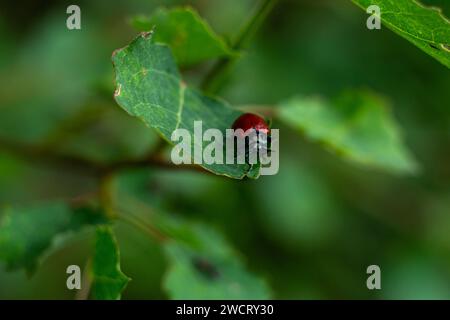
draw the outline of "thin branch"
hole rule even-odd
[[[152,155],[137,159],[133,159],[121,160],[106,164],[94,161],[75,155],[66,154],[32,145],[27,145],[17,142],[12,142],[0,139],[0,149],[23,158],[26,160],[52,167],[57,166],[60,168],[74,170],[86,175],[91,176],[101,177],[107,174],[121,170],[133,168],[139,168],[154,167],[173,170],[188,170],[210,174],[213,174],[198,165],[176,165],[164,159],[159,155]]]
[[[100,202],[102,206],[105,211],[108,218],[112,219],[116,218],[116,214],[114,209],[114,193],[113,189],[114,181],[114,177],[112,173],[107,173],[100,178],[99,196]]]
[[[130,214],[119,214],[118,216],[119,220],[120,220],[126,223],[147,234],[152,238],[159,243],[161,243],[167,241],[168,237],[164,234],[160,232],[157,228],[150,224],[140,219],[134,215]]]
[[[93,124],[109,109],[103,106],[98,106],[98,103],[81,109],[79,112],[65,120],[61,121],[56,127],[56,128],[49,133],[44,140],[45,142],[42,147],[48,150],[52,149],[56,146],[62,143],[69,138],[79,133]]]
[[[84,174],[98,176],[101,170],[101,166],[93,161],[90,161],[78,156],[58,153],[53,150],[32,145],[28,145],[18,142],[14,142],[0,139],[0,150],[6,151],[22,158],[25,160],[43,164],[49,166],[57,166],[79,171]]]
[[[112,173],[106,175],[102,177],[100,187],[99,194],[100,202],[102,206],[105,210],[108,216],[111,220],[118,219],[125,222],[134,227],[148,234],[154,239],[158,242],[163,242],[168,238],[156,228],[152,225],[139,217],[130,212],[125,212],[125,210],[121,209],[115,204],[114,199],[115,198],[113,186],[114,186],[114,177]]]
[[[232,46],[233,51],[240,51],[247,48],[248,44],[274,7],[279,0],[263,0],[255,12],[245,24],[240,31],[235,40]],[[220,90],[224,83],[226,77],[238,58],[239,58],[239,54],[227,56],[219,60],[205,77],[202,83],[202,89],[208,93],[214,94]]]
[[[112,163],[104,169],[115,172],[121,170],[133,168],[153,167],[164,168],[172,170],[187,170],[199,172],[206,174],[210,174],[215,175],[211,172],[206,170],[200,166],[195,164],[190,164],[176,165],[166,160],[159,155],[153,156],[147,158],[131,160],[125,160],[119,161]]]

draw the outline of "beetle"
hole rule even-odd
[[[241,129],[244,131],[237,134],[237,138],[241,139],[245,139],[248,134],[252,128],[256,131],[256,135],[252,137],[252,140],[246,140],[245,145],[246,154],[245,155],[246,161],[248,164],[249,154],[250,150],[254,148],[262,149],[263,147],[266,151],[270,152],[270,144],[271,140],[270,133],[270,125],[266,121],[266,120],[258,115],[251,113],[244,113],[237,118],[232,125],[232,129],[235,130]],[[261,134],[267,138],[261,140]]]
[[[244,113],[235,120],[232,126],[232,129],[237,130],[237,129],[241,129],[245,132],[250,129],[254,129],[258,132],[257,133],[261,132],[267,135],[271,134],[270,133],[270,128],[266,121],[261,117],[255,114],[249,113]]]

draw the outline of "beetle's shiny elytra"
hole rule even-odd
[[[266,149],[266,150],[270,151],[270,130],[269,126],[263,118],[257,115],[250,113],[245,113],[238,117],[234,122],[231,129],[236,130],[240,129],[244,131],[239,133],[236,137],[245,138],[249,132],[248,130],[254,129],[257,135],[249,139],[251,140],[246,140],[246,159],[248,158],[248,154],[250,150]],[[267,137],[265,139],[261,139],[261,134]]]
[[[234,122],[232,126],[232,129],[237,130],[237,129],[241,129],[245,132],[250,129],[254,129],[258,132],[261,132],[267,135],[271,134],[270,133],[270,129],[268,125],[265,120],[261,117],[257,115],[250,113],[245,113],[238,117]]]

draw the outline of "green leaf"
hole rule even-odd
[[[51,246],[54,239],[57,235],[61,235],[69,231],[77,231],[84,226],[103,223],[107,220],[103,215],[96,211],[89,208],[84,208],[72,209],[67,204],[60,202],[52,202],[31,207],[15,208],[7,208],[4,213],[0,222],[0,259],[6,263],[7,268],[12,270],[21,268],[25,268],[28,273],[32,273],[39,263],[42,258]]]
[[[139,16],[133,18],[132,23],[135,28],[140,31],[149,31],[155,28],[156,33],[154,38],[156,42],[166,43],[170,46],[175,56],[177,63],[182,66],[189,66],[209,59],[232,55],[232,51],[227,45],[211,28],[206,21],[201,18],[195,10],[189,7],[166,9],[160,8],[151,17]]]
[[[295,98],[282,104],[279,113],[280,118],[288,124],[300,130],[311,140],[320,142],[339,155],[356,163],[379,168],[398,173],[417,173],[418,167],[411,154],[403,144],[399,128],[395,121],[385,100],[378,96],[367,91],[351,91],[344,94],[335,101],[330,103],[319,98]]]
[[[125,48],[115,51],[112,58],[116,73],[116,83],[117,87],[114,95],[117,103],[131,115],[139,118],[148,126],[154,128],[165,139],[171,143],[170,137],[175,129],[182,128],[187,129],[194,137],[194,121],[202,121],[203,132],[210,128],[220,129],[225,137],[225,129],[231,128],[234,120],[242,113],[232,109],[226,102],[206,96],[199,92],[186,86],[182,80],[170,50],[166,45],[152,43],[151,33],[142,33]],[[248,164],[201,164],[204,168],[216,174],[223,175],[234,178],[243,178],[249,170]],[[209,142],[203,142],[203,148],[209,144]]]
[[[436,59],[449,68],[450,68],[450,22],[444,17],[439,9],[432,7],[426,7],[414,0],[351,0],[356,4],[365,10],[371,5],[379,5],[381,14],[381,20],[387,27],[408,40],[428,54]]]
[[[117,243],[113,233],[110,227],[102,226],[97,228],[95,250],[94,257],[92,263],[92,277],[91,298],[99,300],[115,300],[120,299],[122,291],[124,290],[130,280],[121,270],[120,265],[120,255]]]
[[[164,281],[164,286],[172,299],[270,299],[270,292],[265,282],[261,279],[253,275],[246,270],[236,253],[220,235],[213,230],[200,225],[192,225],[182,224],[170,231],[175,240],[168,241],[164,247],[169,259],[170,266]]]

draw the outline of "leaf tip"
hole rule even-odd
[[[145,31],[140,33],[140,36],[145,39],[147,39],[147,40],[151,38],[154,32],[154,28],[153,28],[149,31]]]

